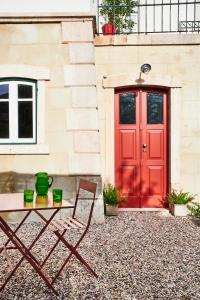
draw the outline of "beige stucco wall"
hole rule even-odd
[[[23,69],[27,71],[34,67],[43,68],[48,71],[49,77],[43,80],[44,86],[44,93],[43,98],[45,114],[37,123],[38,133],[43,126],[43,139],[40,143],[46,145],[45,152],[37,150],[37,153],[31,152],[31,146],[10,146],[10,153],[25,155],[7,155],[6,150],[6,146],[0,146],[0,163],[2,172],[11,171],[23,173],[35,173],[42,169],[52,174],[68,175],[81,174],[100,174],[100,167],[98,133],[99,128],[96,97],[93,36],[93,25],[92,20],[86,20],[84,21],[79,19],[71,21],[67,19],[63,22],[58,22],[34,24],[0,24],[0,69],[1,71],[0,78],[7,77],[8,69],[12,77],[18,77],[19,71]],[[28,76],[31,77],[33,73],[29,72]],[[21,149],[28,149],[25,153]],[[89,141],[86,135],[88,133]]]
[[[100,111],[101,151],[103,177],[103,181],[108,181],[114,182],[114,88],[122,86],[137,86],[137,79],[139,78],[140,66],[144,63],[150,63],[152,67],[151,73],[141,76],[144,80],[143,85],[158,85],[165,86],[170,88],[171,107],[170,106],[171,122],[171,130],[170,128],[171,142],[170,150],[171,158],[171,167],[170,182],[172,187],[177,187],[200,195],[200,120],[199,116],[200,106],[200,39],[198,35],[190,35],[186,36],[176,35],[157,35],[139,36],[135,35],[125,36],[102,36],[96,37],[95,44],[98,100]]]

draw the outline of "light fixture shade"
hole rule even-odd
[[[144,64],[140,67],[142,68],[140,69],[142,73],[146,74],[150,72],[151,68],[151,65],[149,64]]]

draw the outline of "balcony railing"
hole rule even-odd
[[[134,34],[162,33],[200,33],[200,1],[192,0],[140,0],[134,8],[134,12],[125,19],[130,22],[135,24],[133,26],[129,26],[124,29],[123,26],[117,26],[116,22],[119,20],[118,17],[119,13],[122,12],[122,14],[127,7],[123,5],[114,5],[110,6],[110,15],[112,11],[112,23],[116,25],[117,30],[116,31],[117,34]],[[102,8],[105,7],[105,0],[103,4],[100,4],[103,2],[99,0],[97,11],[97,30],[100,35],[102,32],[102,25],[109,22],[107,18],[102,14]]]

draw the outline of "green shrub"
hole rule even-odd
[[[167,195],[167,199],[169,203],[174,204],[188,204],[186,203],[190,202],[195,199],[195,195],[193,195],[188,192],[183,192],[182,190],[179,192],[175,190],[173,190]]]
[[[190,211],[191,215],[196,217],[199,218],[200,218],[200,203],[193,203],[187,206],[189,211]]]
[[[103,191],[103,195],[104,203],[110,205],[116,206],[119,205],[120,202],[125,201],[127,201],[122,197],[120,195],[120,188],[115,187],[111,184],[110,183],[106,185],[104,185]]]

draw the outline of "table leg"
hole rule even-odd
[[[0,225],[2,229],[6,234],[10,240],[16,247],[22,255],[22,259],[26,259],[29,263],[35,270],[45,282],[50,289],[57,295],[58,295],[57,291],[55,290],[51,284],[48,279],[40,268],[32,258],[30,255],[30,253],[26,247],[22,247],[20,246],[24,243],[21,242],[20,244],[20,239],[18,242],[18,239],[14,233],[13,231],[11,235],[11,230],[7,230],[6,222],[5,225],[4,222],[6,221],[1,220],[1,216],[0,218],[1,223]],[[2,290],[10,279],[13,274],[19,266],[18,267],[18,263],[12,271],[11,269],[11,273],[6,280],[6,282],[1,286],[0,291]],[[3,223],[3,226],[1,226],[2,225]],[[4,230],[3,228],[4,226]]]
[[[46,277],[41,269],[40,265],[37,264],[37,260],[30,252],[30,251],[33,247],[37,241],[46,229],[49,224],[54,217],[58,212],[61,208],[57,208],[49,219],[50,220],[46,220],[46,224],[44,226],[38,234],[35,239],[28,248],[24,245],[23,244],[12,230],[0,216],[0,226],[9,239],[16,247],[20,252],[22,255],[22,257],[11,272],[11,273],[8,277],[5,282],[0,289],[1,290],[3,289],[17,269],[23,261],[25,259],[31,264],[36,271],[43,279],[46,283],[49,288],[57,295],[59,295],[58,294],[49,281]],[[19,242],[15,241],[15,237],[17,241]],[[20,246],[18,245],[21,244]]]
[[[11,271],[12,269],[12,265],[10,257],[7,252],[7,249],[5,245],[4,247],[3,251],[4,249],[4,254],[10,269]]]
[[[39,261],[37,260],[27,248],[24,244],[14,232],[7,224],[4,220],[1,220],[0,228],[1,226],[2,230],[4,226],[4,232],[8,233],[16,239],[19,244],[20,248],[21,248],[25,249],[28,254],[31,258],[32,259],[39,265],[40,265]],[[15,249],[17,248],[15,247],[11,247]],[[10,241],[12,241],[11,239]]]
[[[18,233],[17,232],[22,225],[30,214],[31,212],[32,211],[28,211],[24,218],[22,220],[14,231],[14,233]],[[4,249],[4,246],[7,246],[10,240],[8,239],[7,241],[1,249],[0,247],[0,255],[1,253]]]

